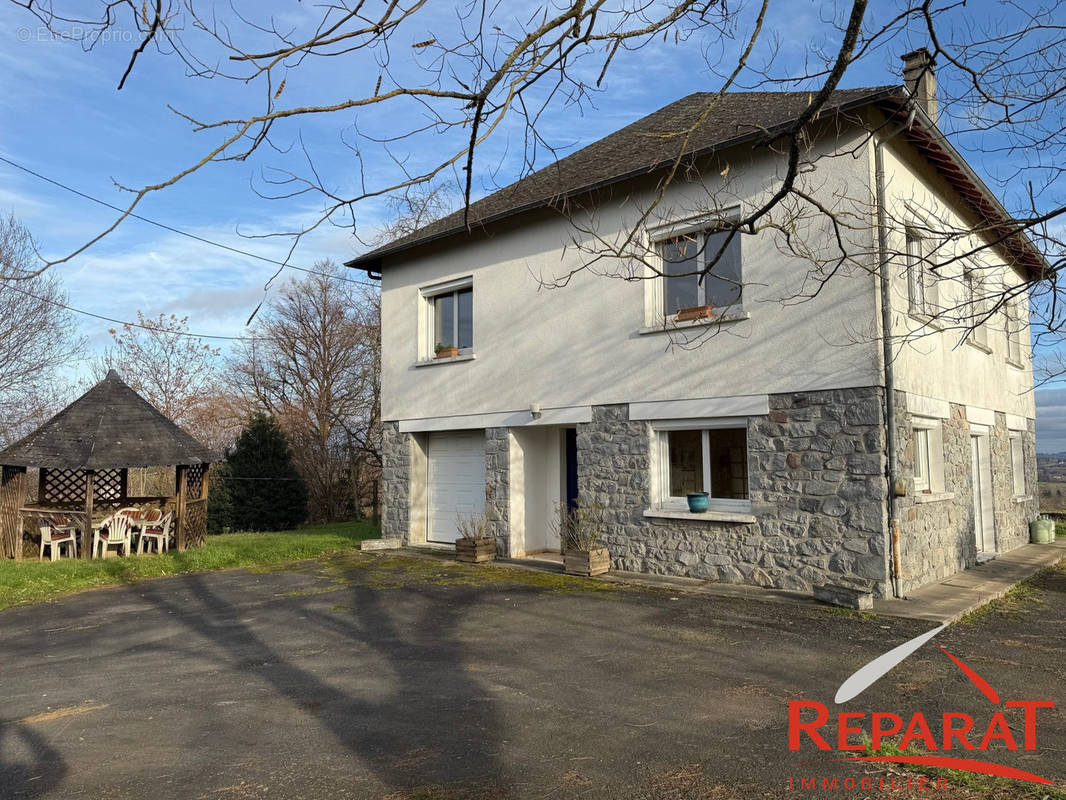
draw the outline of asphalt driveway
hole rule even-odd
[[[23,798],[560,798],[805,797],[815,793],[787,787],[790,776],[890,776],[872,765],[796,763],[818,758],[818,752],[790,753],[787,747],[787,702],[793,698],[830,702],[841,681],[864,662],[930,627],[921,623],[860,616],[816,608],[608,586],[501,568],[465,568],[446,562],[362,554],[268,572],[241,571],[185,576],[71,596],[62,601],[0,612],[0,797]],[[1007,699],[1053,699],[1061,706],[1066,638],[1066,573],[1054,572],[1024,599],[942,633],[937,641],[978,671]],[[986,719],[994,708],[931,643],[848,706],[847,710],[923,711],[930,720],[948,709]],[[1060,781],[1066,780],[1066,723],[1058,707],[1039,716],[1039,751],[994,754],[997,759]],[[1009,785],[983,793],[937,792],[936,796],[1019,796],[1020,788]],[[887,796],[883,792],[837,791],[831,796]],[[929,796],[902,790],[887,797]]]

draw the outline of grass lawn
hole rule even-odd
[[[355,549],[363,539],[378,537],[378,527],[366,521],[325,524],[280,532],[244,533],[208,536],[206,546],[181,552],[173,551],[163,554],[87,560],[65,558],[56,562],[28,560],[22,562],[0,561],[0,609],[51,599],[89,588],[135,582],[164,575],[263,565],[317,557],[326,553]]]

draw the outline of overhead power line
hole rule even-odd
[[[72,312],[96,319],[119,325],[139,328],[159,332],[158,328],[138,322],[125,321],[91,312],[45,297],[41,297],[24,289],[15,281],[2,281],[3,287],[17,292],[42,302],[48,303]],[[168,331],[166,334],[201,339],[236,341],[262,341],[262,338],[217,335],[180,331]]]
[[[138,214],[130,212],[129,217],[196,241],[246,257],[254,259],[280,267],[293,269],[307,273],[327,277],[346,282],[364,285],[376,285],[367,281],[356,280],[321,271],[299,266],[221,243]],[[31,169],[0,154],[0,161],[10,166],[57,187],[90,201],[120,213],[125,213],[125,209],[86,193]]]

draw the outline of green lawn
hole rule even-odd
[[[56,562],[28,560],[22,562],[0,561],[0,609],[51,599],[89,588],[135,582],[164,575],[264,565],[316,557],[326,553],[357,548],[362,539],[375,538],[379,535],[378,527],[366,521],[326,524],[281,532],[245,533],[209,536],[205,546],[181,552],[174,551],[163,554],[87,560],[65,558]]]

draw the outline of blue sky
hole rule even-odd
[[[207,120],[258,108],[259,90],[229,81],[191,78],[179,60],[148,51],[121,92],[115,90],[133,45],[128,24],[86,53],[78,42],[51,37],[34,18],[9,3],[0,3],[0,155],[119,206],[129,199],[113,182],[134,186],[164,179],[200,156],[213,141],[211,133],[195,133],[167,105]],[[73,261],[56,267],[76,307],[124,319],[164,312],[190,316],[190,328],[203,333],[241,335],[246,317],[264,297],[264,285],[275,270],[271,265],[213,248],[136,221],[130,221]],[[586,144],[690,92],[716,89],[738,43],[699,34],[679,42],[656,40],[640,51],[618,54],[601,91],[579,105],[556,105],[544,118],[539,132],[562,153]],[[246,161],[212,165],[142,203],[137,213],[196,234],[270,257],[282,257],[288,245],[276,240],[250,240],[238,235],[289,229],[313,218],[321,203],[308,197],[268,202],[250,189],[272,165],[299,168],[299,148],[287,154],[270,152]],[[397,169],[383,149],[362,141],[362,165],[344,143],[356,139],[354,131],[381,135],[418,122],[418,107],[412,104],[308,119],[278,130],[278,142],[296,144],[302,139],[322,172],[339,192],[352,192],[362,177],[373,185],[394,178]],[[0,212],[12,210],[36,235],[46,256],[64,255],[110,224],[114,213],[0,163]],[[773,5],[765,43],[756,53],[756,64],[776,49],[779,74],[796,68],[836,37],[830,24],[840,4],[815,0],[790,0]],[[294,105],[368,94],[379,71],[378,63],[359,56],[343,62],[327,60],[290,71],[283,102]],[[509,182],[522,167],[523,130],[512,121],[480,152],[473,185],[479,194]],[[918,30],[900,35],[850,68],[844,86],[879,85],[898,81],[899,55],[924,42]],[[308,268],[321,259],[343,260],[365,248],[349,231],[327,225],[300,245],[292,262]],[[1066,450],[1066,389],[1038,391],[1040,449]],[[459,140],[452,136],[428,135],[392,145],[391,153],[414,168],[430,164]],[[447,0],[434,0],[405,35],[412,43],[454,31],[455,6]],[[266,0],[235,5],[262,20],[272,13],[284,24],[306,26],[319,6]],[[371,237],[388,213],[381,202],[369,202],[357,211],[359,234]],[[422,74],[417,60],[396,43],[388,68],[403,81]],[[106,346],[108,324],[81,317],[78,324],[94,349]],[[970,0],[964,12],[973,20],[1003,13],[997,0]],[[1005,166],[974,156],[975,168],[993,179]],[[499,14],[520,13],[528,6],[517,0],[503,0]],[[876,3],[877,13],[892,13],[895,2]],[[601,61],[595,58],[584,69],[595,75]],[[218,12],[226,15],[228,4],[218,3]]]

